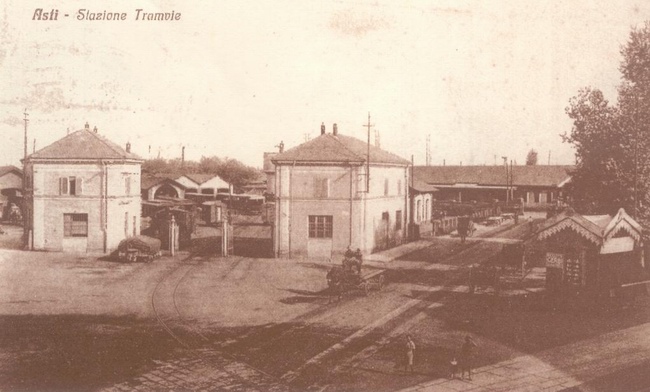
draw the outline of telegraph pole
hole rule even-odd
[[[507,158],[506,156],[502,156],[502,158],[504,162],[506,178],[506,204],[508,203],[509,197],[509,189],[508,184],[509,180],[508,167]]]
[[[30,244],[30,229],[29,225],[31,213],[28,213],[27,208],[27,189],[28,185],[26,180],[27,172],[26,162],[28,154],[28,145],[27,130],[29,121],[28,116],[27,109],[25,109],[24,114],[24,151],[23,164],[22,187],[22,210],[21,212],[23,216],[23,232],[24,244],[29,250]]]
[[[370,122],[371,117],[370,116],[370,112],[368,112],[368,120],[367,124],[361,126],[368,128],[367,129],[367,150],[366,167],[367,171],[366,176],[366,192],[369,192],[370,176],[369,172],[370,164],[370,142],[371,128],[375,125]]]

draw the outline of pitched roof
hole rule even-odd
[[[74,132],[43,148],[28,156],[28,159],[129,159],[142,160],[137,155],[127,152],[122,148],[116,144],[97,133],[88,129],[84,129]]]
[[[181,188],[182,190],[187,188],[173,179],[165,177],[156,176],[143,175],[141,178],[141,190],[147,190],[153,187],[162,183],[169,183]]]
[[[353,137],[343,135],[323,134],[318,137],[278,154],[271,158],[272,163],[281,162],[331,162],[339,163],[352,162],[361,163],[365,162],[368,152],[368,147],[367,143]],[[410,162],[396,155],[374,146],[370,144],[370,163],[380,163],[389,164],[408,165]]]
[[[616,235],[620,230],[624,231],[637,242],[641,240],[642,227],[630,216],[625,212],[623,208],[620,208],[615,216],[606,215],[600,215],[584,216],[577,213],[570,209],[563,212],[547,220],[536,234],[536,239],[544,239],[555,235],[563,230],[568,228],[573,230],[585,238],[598,245],[604,245]]]
[[[9,166],[0,166],[0,177],[1,177],[11,172],[16,172],[21,178],[22,176],[22,170],[21,170],[15,166],[11,165],[7,165]]]
[[[441,185],[470,184],[484,186],[506,186],[506,175],[504,166],[414,166],[414,176],[431,185]],[[570,179],[574,166],[554,165],[521,165],[512,167],[512,180],[514,186],[550,186],[554,187],[561,186]]]

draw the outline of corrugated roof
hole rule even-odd
[[[126,152],[123,148],[90,129],[83,129],[74,132],[43,148],[28,156],[28,160],[31,159],[129,159],[142,160],[135,154]]]
[[[414,171],[414,177],[432,185],[443,185],[466,184],[485,186],[506,186],[506,174],[504,166],[415,166]],[[566,182],[571,177],[570,172],[574,170],[575,166],[553,165],[522,165],[512,167],[512,180],[514,186],[539,186],[556,187]]]
[[[290,149],[271,158],[271,162],[284,162],[288,161],[305,162],[334,162],[338,163],[351,162],[362,163],[366,161],[367,151],[368,146],[366,142],[360,140],[353,137],[343,135],[323,134],[316,138]],[[396,155],[371,145],[370,148],[370,162],[373,163],[408,165],[410,162]]]

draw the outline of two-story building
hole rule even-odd
[[[280,257],[295,257],[332,258],[332,255],[344,252],[346,248],[359,249],[366,254],[402,243],[406,236],[406,227],[409,214],[408,186],[409,182],[409,161],[352,137],[339,134],[335,123],[332,133],[326,133],[322,124],[320,136],[272,157],[271,161],[276,169],[273,176],[276,201],[274,243],[275,254]]]
[[[141,159],[130,151],[130,144],[124,149],[100,135],[96,129],[90,130],[87,123],[84,129],[74,132],[28,156],[24,162],[25,167],[27,223],[29,247],[35,250],[90,252],[109,252],[116,249],[121,240],[130,236],[140,234],[141,197],[140,192]]]

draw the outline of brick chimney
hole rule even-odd
[[[324,135],[326,130],[326,128],[324,124],[324,122],[322,122],[321,127],[321,135]]]
[[[335,122],[333,125],[333,135],[336,136],[338,135],[338,130],[337,125]]]
[[[126,152],[129,153],[131,152],[131,146],[130,142],[127,142],[126,145]]]
[[[89,129],[89,124],[87,121],[85,124],[85,129]]]
[[[98,131],[97,127],[95,126],[93,130],[95,134],[96,133],[98,132]]]

